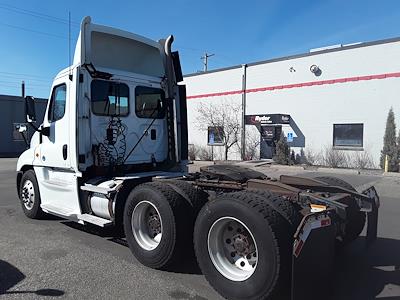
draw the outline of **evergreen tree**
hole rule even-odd
[[[387,119],[385,132],[383,140],[383,148],[381,152],[380,163],[381,168],[384,168],[385,164],[385,156],[388,155],[388,170],[392,172],[398,171],[399,153],[398,145],[396,143],[396,129],[395,118],[394,113],[392,108],[390,108]]]
[[[288,165],[290,161],[290,148],[287,143],[286,138],[282,132],[279,140],[276,144],[276,153],[274,157],[273,156],[274,161],[280,164]]]

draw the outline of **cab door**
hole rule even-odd
[[[41,207],[46,211],[63,216],[69,217],[80,213],[77,179],[78,175],[74,169],[71,163],[74,152],[73,148],[75,136],[74,130],[75,126],[74,93],[73,83],[69,80],[68,76],[58,77],[54,82],[47,109],[42,126],[42,131],[48,131],[48,136],[41,133],[40,142],[36,156],[35,171],[38,181],[41,197]]]
[[[47,129],[49,136],[41,134],[40,159],[41,165],[48,167],[67,168],[71,168],[68,145],[69,146],[70,121],[66,112],[68,111],[67,101],[70,92],[67,88],[67,78],[62,78],[55,81],[52,91],[47,110],[42,127]]]

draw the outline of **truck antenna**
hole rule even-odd
[[[71,65],[71,13],[69,10],[68,15],[68,51],[69,59],[68,63],[69,69],[69,79],[72,80]]]

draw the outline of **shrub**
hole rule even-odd
[[[276,144],[276,152],[273,158],[273,160],[279,164],[288,165],[290,161],[290,148],[287,143],[286,139],[282,132],[279,140]]]
[[[344,151],[340,150],[333,149],[332,147],[327,147],[324,149],[323,158],[323,164],[328,167],[337,168],[341,167],[345,168],[349,167],[349,159],[348,155]]]
[[[209,146],[199,146],[198,149],[198,154],[197,154],[199,159],[205,161],[209,161],[213,160],[212,150],[211,150]]]

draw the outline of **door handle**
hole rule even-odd
[[[67,158],[67,145],[65,144],[64,143],[62,151],[63,155],[63,159],[66,160]]]

